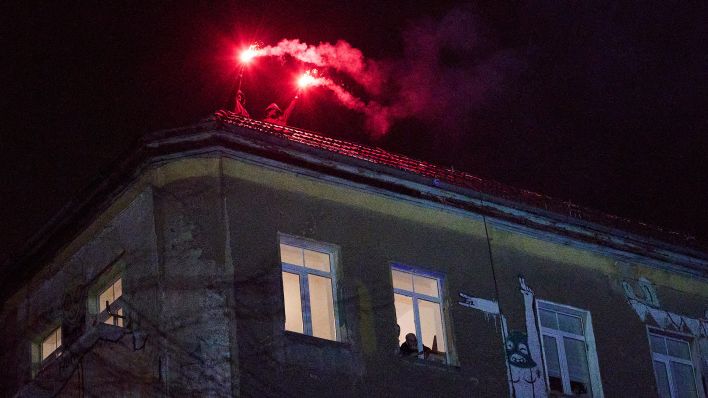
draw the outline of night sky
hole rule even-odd
[[[86,185],[106,174],[145,132],[195,123],[224,106],[233,83],[236,51],[257,40],[270,46],[287,37],[312,44],[345,40],[383,70],[383,91],[375,98],[346,75],[331,70],[328,76],[366,102],[375,99],[388,106],[416,104],[381,136],[371,135],[364,116],[341,105],[329,91],[317,86],[306,91],[291,120],[292,125],[400,153],[621,216],[692,234],[708,242],[708,189],[703,171],[708,139],[708,3],[593,1],[587,2],[554,1],[411,4],[407,2],[222,2],[167,3],[120,2],[75,6],[18,1],[1,9],[3,47],[0,212],[0,262],[14,251]],[[264,107],[274,100],[284,107],[295,92],[294,77],[307,66],[292,58],[259,58],[246,70],[243,85],[251,115],[261,119]]]

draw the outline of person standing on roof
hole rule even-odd
[[[246,99],[244,93],[240,89],[235,92],[232,92],[226,105],[226,109],[232,112],[236,115],[245,117],[250,118],[250,114],[248,112],[245,108]]]
[[[289,118],[293,111],[299,97],[299,91],[290,103],[284,113],[281,109],[276,103],[271,103],[265,110],[265,118],[262,120],[265,122],[271,123],[283,126],[286,126]]]

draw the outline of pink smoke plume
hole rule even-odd
[[[303,62],[321,67],[327,67],[345,73],[364,88],[367,93],[374,96],[381,94],[382,76],[378,64],[374,61],[365,59],[362,52],[341,39],[334,45],[327,43],[321,43],[316,46],[306,44],[296,40],[283,39],[275,46],[265,46],[256,50],[258,56],[280,56],[289,55]],[[376,101],[365,102],[329,78],[317,75],[308,85],[322,87],[330,90],[341,104],[347,108],[364,114],[366,118],[366,128],[376,139],[386,134],[391,125],[395,115],[400,114],[392,109],[382,106]]]
[[[368,99],[364,102],[341,85],[322,75],[318,75],[312,84],[329,89],[343,106],[365,115],[365,127],[375,139],[385,135],[396,121],[408,118],[439,124],[454,135],[467,131],[468,127],[464,121],[469,112],[480,109],[485,100],[499,96],[499,91],[507,87],[511,78],[520,74],[525,65],[512,50],[495,50],[480,39],[478,20],[471,14],[463,10],[453,10],[439,21],[425,20],[412,24],[403,35],[404,55],[402,59],[384,60],[366,59],[362,51],[341,40],[334,44],[326,43],[312,45],[296,40],[284,39],[274,46],[267,46],[257,49],[257,56],[289,56],[324,70],[332,69],[351,77],[363,90]]]
[[[384,107],[375,101],[371,101],[367,103],[355,96],[343,87],[337,84],[329,78],[321,76],[312,76],[309,71],[303,76],[308,76],[310,79],[307,85],[324,87],[332,92],[340,103],[349,109],[363,113],[366,117],[366,128],[371,133],[374,138],[378,138],[385,134],[390,127],[392,119],[396,116],[395,107]]]
[[[369,93],[379,94],[381,89],[381,78],[376,62],[366,60],[362,52],[343,40],[339,40],[335,44],[321,43],[316,46],[301,42],[297,39],[292,40],[284,39],[274,46],[266,46],[257,50],[257,56],[278,56],[289,55],[303,62],[321,67],[329,67],[343,72],[349,75],[359,84],[365,87]]]

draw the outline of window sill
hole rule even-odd
[[[292,343],[295,343],[309,345],[320,347],[324,346],[328,346],[334,348],[338,348],[351,349],[351,344],[349,343],[333,340],[326,339],[291,331],[284,330],[284,337]]]
[[[461,371],[461,367],[457,365],[420,358],[416,356],[411,356],[405,357],[398,355],[397,356],[401,362],[410,364],[417,367],[423,367],[433,369],[439,369],[440,371],[453,372],[457,373]]]
[[[283,336],[284,348],[284,359],[287,364],[294,367],[305,368],[320,374],[330,374],[337,373],[355,375],[361,371],[361,365],[357,359],[357,356],[350,343],[329,340],[302,334],[296,332],[284,331]]]

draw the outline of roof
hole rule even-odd
[[[129,154],[123,156],[110,174],[99,176],[32,237],[18,253],[3,264],[0,293],[4,297],[23,280],[33,274],[92,222],[122,191],[136,180],[146,167],[173,158],[217,151],[234,151],[263,159],[269,159],[355,183],[467,211],[530,230],[538,231],[644,258],[654,259],[663,264],[677,264],[677,270],[708,278],[708,251],[690,236],[583,207],[544,195],[479,178],[469,173],[439,166],[376,148],[336,139],[303,129],[281,126],[235,115],[222,109],[209,118],[193,126],[159,131],[145,136]]]
[[[215,116],[217,121],[226,126],[237,126],[259,131],[312,147],[377,164],[402,170],[461,187],[466,188],[498,198],[520,203],[570,218],[598,224],[658,239],[664,242],[699,248],[700,244],[693,236],[664,229],[660,227],[609,214],[534,192],[509,186],[493,181],[483,179],[466,172],[443,167],[377,148],[369,147],[329,137],[313,132],[297,128],[276,126],[263,122],[238,116],[228,111],[218,111]]]

